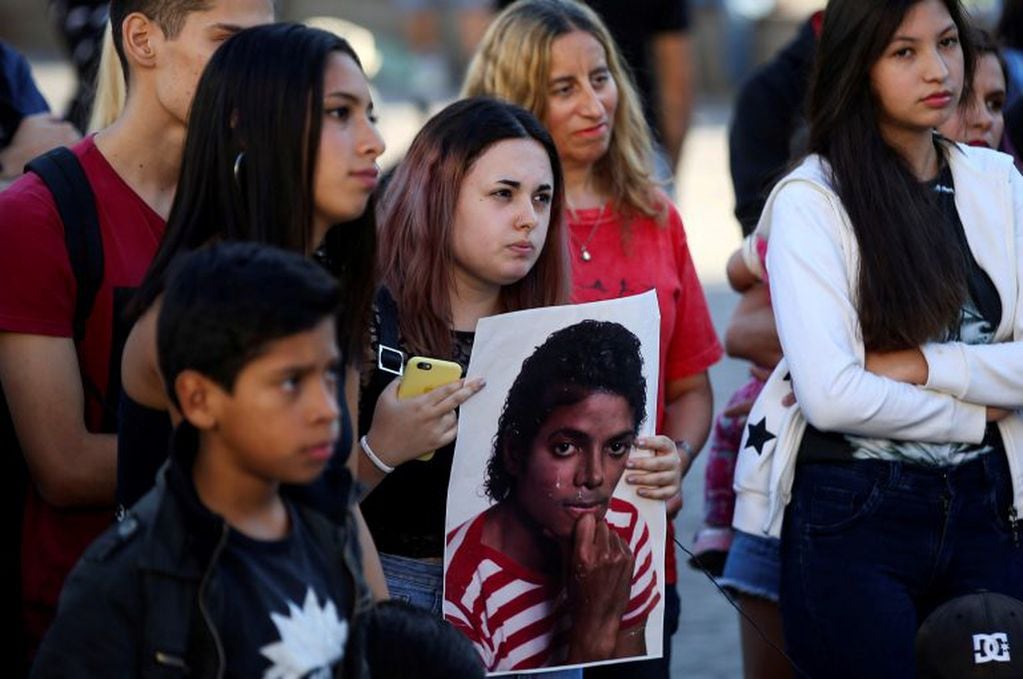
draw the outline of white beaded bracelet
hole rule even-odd
[[[394,471],[394,467],[387,464],[380,459],[373,451],[369,445],[367,440],[367,436],[363,435],[358,442],[366,456],[378,470],[385,474],[389,474]]]

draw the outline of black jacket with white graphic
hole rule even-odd
[[[61,595],[57,618],[44,641],[32,669],[32,677],[222,677],[225,664],[224,651],[215,621],[224,619],[214,607],[218,585],[217,562],[228,540],[228,524],[201,504],[190,475],[199,444],[196,430],[185,423],[175,432],[171,459],[159,476],[156,487],[140,500],[119,523],[106,530],[87,550],[67,580]],[[371,595],[363,579],[357,529],[352,513],[354,486],[342,459],[328,467],[317,481],[305,487],[281,487],[281,492],[301,515],[313,539],[336,566],[328,576],[345,580],[336,589],[354,594],[347,601],[337,603],[351,623],[371,604]]]

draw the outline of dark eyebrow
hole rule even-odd
[[[521,187],[521,182],[515,180],[509,179],[498,179],[496,183],[501,184],[507,185],[513,188],[517,189]]]
[[[284,365],[274,371],[275,378],[281,378],[292,375],[302,376],[308,374],[314,370],[315,366],[312,364],[302,364],[295,363]]]
[[[563,427],[553,431],[547,436],[548,440],[551,440],[557,437],[566,437],[574,439],[581,439],[588,440],[591,438],[588,433],[580,430],[569,427]]]
[[[891,43],[900,42],[917,43],[918,39],[913,37],[897,35],[892,38]],[[956,31],[959,29],[953,21],[937,34],[940,36],[950,32],[951,31]]]
[[[209,26],[212,30],[225,32],[233,35],[243,30],[243,27],[239,25],[226,23],[216,23]]]
[[[316,361],[305,363],[292,363],[284,365],[275,370],[274,374],[279,378],[294,375],[302,376],[310,374],[314,372],[322,365]],[[339,355],[332,355],[326,362],[325,368],[342,373],[342,362]]]
[[[363,100],[358,96],[347,92],[339,91],[324,94],[324,99],[342,99],[356,106],[365,105],[367,111],[372,112],[375,110],[373,101],[371,99],[367,100]]]
[[[547,438],[550,440],[558,436],[563,436],[575,439],[581,439],[590,440],[591,436],[586,432],[570,427],[564,427],[551,432]],[[614,441],[623,439],[636,437],[637,435],[633,430],[629,429],[615,434],[607,438],[608,441]]]
[[[548,191],[552,190],[552,186],[548,184],[542,184],[537,187],[538,192],[539,191]]]
[[[355,104],[359,104],[363,102],[359,97],[353,94],[341,91],[337,91],[324,94],[324,99],[331,98],[339,98],[347,100]]]

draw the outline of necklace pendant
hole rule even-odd
[[[591,261],[592,257],[589,251],[584,247],[583,247],[580,254],[581,258],[585,263]]]

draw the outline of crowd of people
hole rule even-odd
[[[482,676],[484,672],[539,670],[549,678],[668,677],[681,604],[671,522],[681,507],[681,481],[710,437],[704,516],[691,564],[714,572],[740,602],[744,669],[748,677],[913,677],[925,667],[916,630],[946,602],[988,591],[1023,600],[1023,179],[1018,172],[1020,2],[1007,1],[995,38],[970,23],[958,0],[832,0],[739,92],[730,140],[737,217],[747,237],[726,271],[741,298],[721,346],[712,324],[679,213],[665,189],[681,152],[691,102],[684,3],[656,2],[665,22],[637,26],[616,3],[534,0],[504,3],[475,46],[459,98],[428,120],[397,167],[382,174],[373,93],[358,56],[346,40],[324,30],[275,21],[273,0],[110,0],[105,61],[93,104],[109,123],[78,141],[79,129],[49,114],[20,57],[1,45],[0,172],[16,180],[0,194],[0,434],[4,450],[5,524],[17,547],[3,558],[3,587],[13,671],[34,676]],[[620,298],[654,290],[659,314],[656,398],[647,403],[637,339],[621,325],[586,321],[554,333],[523,363],[502,410],[485,482],[491,508],[447,533],[445,511],[461,405],[486,388],[486,374],[401,399],[393,356],[444,358],[467,370],[479,319],[499,313]],[[610,496],[621,478],[669,518],[663,583],[656,580],[647,528],[630,504]],[[708,370],[726,352],[752,362],[752,378],[715,422]],[[1020,670],[1023,636],[968,651]],[[663,607],[663,656],[648,658],[643,632],[654,607]],[[572,481],[564,490],[543,477],[557,467]],[[638,437],[648,407],[654,435]]]

